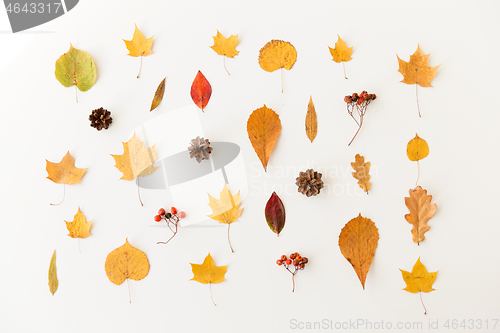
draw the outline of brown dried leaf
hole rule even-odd
[[[413,241],[418,244],[425,239],[424,233],[428,231],[431,227],[426,224],[434,215],[437,209],[437,204],[430,204],[433,195],[427,195],[427,190],[422,189],[422,187],[418,186],[414,189],[409,191],[410,197],[405,197],[405,203],[411,214],[406,214],[405,218],[413,227],[411,231],[413,236]]]
[[[164,78],[159,85],[155,93],[151,106],[150,111],[154,110],[161,102],[163,98],[165,90],[165,82],[166,78]]]
[[[339,246],[342,254],[352,265],[364,289],[365,287],[365,281],[377,247],[379,237],[378,230],[374,223],[369,218],[362,217],[360,213],[357,217],[349,221],[343,228],[339,237]]]
[[[251,143],[261,162],[266,172],[267,170],[267,165],[272,151],[275,145],[281,130],[281,122],[279,116],[272,109],[268,108],[264,105],[263,107],[253,111],[247,122],[247,130]]]
[[[355,157],[355,162],[352,162],[351,165],[355,172],[351,172],[353,177],[358,180],[358,184],[368,195],[370,188],[371,182],[369,181],[371,177],[369,174],[370,168],[370,162],[365,162],[364,157],[358,154]]]
[[[423,53],[418,45],[417,49],[414,54],[410,56],[410,61],[406,62],[402,60],[397,55],[399,66],[398,70],[404,77],[401,82],[408,84],[417,84],[423,87],[432,87],[431,82],[435,76],[439,65],[435,67],[430,67],[428,64],[428,59],[430,54],[426,55]]]
[[[312,95],[308,104],[308,108],[306,116],[305,124],[307,137],[308,137],[311,142],[312,143],[315,138],[317,134],[317,116],[314,105],[312,101]]]

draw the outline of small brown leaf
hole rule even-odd
[[[159,85],[155,93],[151,106],[150,111],[154,110],[161,102],[163,98],[165,90],[165,82],[166,78],[164,78]]]
[[[268,108],[264,105],[263,107],[253,111],[247,122],[247,130],[251,143],[261,162],[266,172],[267,170],[267,165],[272,151],[275,145],[281,130],[281,122],[279,116],[272,109]]]
[[[317,134],[317,116],[314,105],[312,101],[312,96],[311,96],[309,101],[308,106],[305,123],[306,131],[307,136],[311,142],[312,143],[315,138]]]
[[[425,239],[424,233],[428,231],[431,227],[426,224],[434,215],[437,209],[437,204],[430,204],[433,195],[427,195],[427,190],[422,189],[422,187],[418,186],[414,189],[409,191],[410,197],[405,197],[405,203],[411,214],[406,214],[405,218],[413,227],[411,231],[413,236],[413,241],[418,244]]]
[[[358,217],[351,220],[344,226],[339,237],[339,246],[342,254],[352,265],[364,289],[365,289],[365,281],[375,253],[378,243],[379,236],[377,227],[375,225],[370,219],[363,217],[359,213]]]
[[[277,194],[273,192],[265,207],[265,214],[266,220],[270,229],[279,236],[279,232],[280,233],[284,227],[285,223],[285,208],[281,200]]]
[[[371,177],[369,174],[370,168],[370,162],[365,162],[364,157],[358,154],[355,157],[355,162],[352,162],[351,165],[355,172],[351,172],[353,177],[358,180],[358,184],[360,188],[361,188],[368,194],[370,188],[371,182],[369,181]]]
[[[194,103],[204,112],[204,109],[207,105],[211,96],[212,92],[212,88],[210,84],[203,74],[199,70],[192,84],[191,89],[191,96]]]

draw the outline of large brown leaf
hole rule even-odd
[[[425,239],[424,233],[428,231],[431,227],[426,224],[434,215],[437,209],[437,204],[430,204],[432,197],[431,195],[427,195],[427,190],[422,189],[422,187],[418,186],[414,190],[410,189],[409,192],[410,196],[405,198],[405,203],[411,214],[406,214],[405,218],[413,227],[411,231],[413,236],[413,241],[418,244]]]
[[[261,162],[266,172],[270,155],[275,145],[281,130],[281,122],[279,116],[272,109],[268,108],[264,105],[263,107],[253,111],[247,122],[247,130],[251,143]]]
[[[365,287],[365,281],[375,253],[378,243],[379,236],[377,227],[375,225],[369,218],[362,217],[360,213],[357,217],[349,221],[343,228],[339,237],[339,246],[342,254],[352,265],[364,289]]]

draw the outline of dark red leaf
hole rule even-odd
[[[208,103],[212,92],[212,88],[210,84],[202,73],[199,70],[192,84],[191,89],[191,96],[195,104],[204,111],[204,109]]]
[[[285,224],[285,209],[283,204],[281,200],[274,191],[266,205],[265,212],[266,219],[269,227],[274,232],[278,235],[282,230]]]

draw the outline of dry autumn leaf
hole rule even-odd
[[[417,167],[418,171],[416,184],[418,184],[419,176],[420,173],[419,168],[419,160],[423,159],[428,156],[429,152],[429,147],[426,141],[422,139],[416,134],[415,138],[409,141],[407,145],[407,154],[408,158],[412,161],[417,161]]]
[[[431,82],[435,76],[439,65],[435,67],[430,67],[428,64],[428,59],[430,54],[426,55],[423,53],[418,45],[417,49],[414,54],[410,56],[410,61],[406,62],[400,59],[398,55],[397,55],[399,66],[398,71],[402,74],[404,78],[401,82],[408,84],[415,84],[416,89],[417,105],[420,117],[420,110],[418,104],[418,95],[417,84],[423,87],[432,87]]]
[[[228,241],[232,252],[234,252],[230,242],[229,233],[230,224],[237,221],[241,214],[244,209],[239,209],[241,204],[239,192],[236,195],[232,196],[225,183],[223,190],[220,193],[220,197],[218,200],[213,197],[208,193],[209,201],[208,205],[212,208],[212,214],[207,217],[209,217],[220,222],[228,225]]]
[[[282,93],[283,91],[283,68],[290,70],[293,66],[296,61],[297,57],[297,53],[295,47],[291,43],[280,40],[271,40],[260,50],[259,57],[259,63],[260,67],[266,71],[271,72],[276,70],[281,69],[281,73]]]
[[[265,215],[267,223],[270,229],[279,236],[279,234],[282,230],[284,228],[286,216],[285,212],[285,208],[281,200],[277,194],[273,192],[265,207]]]
[[[95,64],[89,53],[75,48],[70,43],[70,48],[67,52],[60,56],[56,62],[55,69],[55,75],[58,81],[65,87],[69,87],[75,85],[75,92],[76,100],[78,103],[76,92],[76,88],[84,92],[90,89],[95,84],[97,76]]]
[[[132,40],[122,40],[125,42],[126,46],[129,51],[129,55],[133,57],[140,57],[140,66],[139,73],[137,76],[138,79],[139,77],[142,65],[142,57],[147,56],[153,53],[152,48],[152,42],[153,36],[147,39],[144,36],[141,32],[135,24],[135,29]]]
[[[212,88],[210,84],[203,74],[199,70],[192,84],[191,89],[191,96],[194,103],[204,112],[204,109],[207,105],[210,99],[212,92]]]
[[[356,154],[355,158],[355,162],[351,162],[351,166],[355,171],[351,173],[353,177],[358,180],[358,186],[362,189],[368,194],[370,189],[371,182],[369,181],[371,177],[369,174],[370,168],[370,162],[366,162],[363,156]]]
[[[353,267],[364,289],[365,289],[365,281],[377,248],[379,236],[377,227],[375,225],[369,218],[362,217],[360,213],[357,217],[351,220],[344,226],[339,237],[339,245],[341,252]]]
[[[350,61],[352,59],[351,56],[353,47],[348,48],[345,42],[341,39],[339,35],[338,36],[338,40],[335,44],[335,48],[333,50],[330,46],[329,49],[334,61],[338,63],[342,62],[344,70],[344,73],[345,79],[348,79],[345,72],[345,67],[344,62]]]
[[[213,36],[214,44],[211,48],[218,54],[223,56],[224,62],[224,67],[227,73],[230,75],[225,65],[225,57],[233,58],[240,52],[235,49],[238,44],[238,35],[232,35],[228,38],[226,38],[217,30],[216,36]]]
[[[211,299],[214,305],[216,305],[212,297],[211,284],[216,284],[225,281],[224,275],[227,271],[227,266],[216,266],[212,257],[209,253],[204,260],[203,264],[195,264],[191,263],[192,271],[194,276],[191,280],[199,282],[203,284],[210,284],[210,291]]]
[[[166,78],[164,78],[158,86],[153,99],[150,110],[151,111],[157,108],[159,104],[160,104],[163,98],[165,90],[165,82]]]
[[[317,134],[317,116],[314,105],[312,100],[312,96],[310,96],[310,100],[308,104],[308,107],[306,115],[305,125],[306,129],[306,134],[309,139],[312,143],[315,138]]]
[[[405,203],[411,214],[405,214],[405,220],[413,226],[411,231],[413,236],[413,241],[419,245],[425,238],[424,233],[428,231],[431,227],[426,224],[434,215],[437,209],[437,205],[430,203],[432,199],[432,195],[427,195],[427,190],[422,189],[419,185],[414,189],[409,189],[409,197],[405,197]]]
[[[62,159],[59,163],[50,162],[46,159],[46,170],[48,174],[47,178],[58,184],[64,184],[64,195],[65,193],[65,184],[70,185],[80,183],[81,178],[83,177],[87,169],[88,168],[75,168],[75,160],[68,151],[66,155]],[[50,204],[53,205],[58,205],[64,201],[65,194],[61,202],[57,204]]]
[[[105,268],[106,274],[109,280],[116,285],[120,285],[127,279],[131,279],[137,281],[143,279],[148,275],[150,266],[146,254],[138,249],[130,245],[127,238],[125,244],[109,253],[105,262]],[[129,292],[129,302],[131,302],[130,295],[130,289]]]
[[[57,276],[56,259],[56,252],[54,249],[53,255],[52,255],[49,267],[48,276],[48,283],[50,292],[54,295],[58,288],[58,280]]]
[[[423,292],[428,293],[435,290],[432,286],[435,281],[438,271],[429,273],[424,265],[421,262],[419,257],[412,269],[411,273],[400,269],[403,278],[406,284],[406,288],[402,289],[411,293],[420,293],[420,297],[425,313],[427,312],[422,300],[421,293]]]
[[[85,238],[91,235],[90,230],[92,225],[92,221],[87,221],[85,215],[81,211],[79,206],[77,214],[76,213],[72,222],[65,221],[67,228],[69,232],[68,236],[72,238]],[[80,244],[78,241],[78,243],[80,249]],[[80,252],[81,254],[81,249]]]
[[[253,111],[247,122],[247,129],[248,135],[253,147],[259,158],[266,172],[267,170],[267,165],[272,151],[275,145],[281,130],[281,122],[279,116],[272,109],[268,108],[264,105],[263,107]]]

